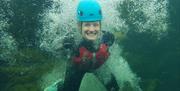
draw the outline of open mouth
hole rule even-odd
[[[98,31],[96,30],[92,31],[84,31],[84,37],[89,40],[96,40],[98,36]]]
[[[88,35],[97,35],[98,33],[96,30],[94,31],[85,31],[85,34]]]

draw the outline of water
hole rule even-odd
[[[76,0],[66,1],[62,0],[56,1],[58,0],[54,0],[53,3],[52,8],[47,10],[45,13],[46,15],[43,19],[44,21],[42,22],[46,22],[46,25],[44,25],[43,33],[41,33],[41,37],[42,35],[43,37],[41,41],[41,47],[44,48],[49,51],[49,50],[54,53],[55,53],[57,49],[61,47],[63,45],[58,45],[61,44],[63,38],[67,32],[71,32],[77,31],[75,34],[76,36],[80,36],[78,34],[77,26],[76,28],[76,18],[73,17],[75,17],[77,2]],[[118,80],[119,82],[119,86],[121,83],[121,87],[123,87],[123,85],[127,80],[134,87],[138,87],[138,82],[134,82],[131,80],[135,80],[137,79],[136,77],[131,71],[127,63],[122,59],[117,60],[120,55],[116,55],[116,57],[111,57],[114,58],[109,60],[114,62],[109,62],[110,63],[106,64],[110,66],[112,71],[116,70],[113,72]],[[114,27],[117,31],[117,29],[122,27],[124,25],[118,17],[118,12],[116,9],[116,4],[120,4],[119,3],[118,1],[109,1],[111,2],[104,1],[100,1],[104,10],[102,11],[107,11],[107,12],[103,13],[105,14],[103,23],[104,25],[102,26],[103,30],[106,29],[110,28],[109,32],[110,31],[113,30]],[[120,47],[112,48],[118,51],[112,51],[114,55],[111,56],[115,56],[121,49],[117,49]],[[109,11],[108,13],[108,9],[111,9],[111,11]],[[119,70],[123,70],[125,71],[120,71],[119,73]],[[116,64],[120,64],[118,65],[115,66],[115,64]],[[115,63],[114,65],[111,64]]]
[[[110,48],[111,56],[109,60],[106,64],[112,71],[114,73],[119,85],[123,91],[130,91],[134,90],[143,91],[172,91],[180,91],[178,85],[180,81],[178,75],[180,74],[178,69],[180,50],[178,46],[180,45],[179,41],[179,21],[173,18],[178,18],[178,7],[175,3],[179,3],[178,1],[158,0],[98,0],[102,6],[104,18],[102,22],[102,29],[109,31],[115,34],[116,40],[115,44]],[[72,33],[78,43],[80,39],[75,17],[75,10],[78,0],[38,0],[40,1],[29,0],[25,1],[21,0],[1,0],[0,9],[0,76],[5,78],[0,80],[0,91],[39,91],[52,84],[58,80],[62,80],[64,76],[65,65],[65,58],[61,52],[62,40],[68,32]],[[87,74],[84,78],[81,86],[80,91],[91,90],[104,91],[104,88],[92,74]],[[87,85],[90,82],[98,83],[95,87],[93,84]],[[167,83],[170,87],[166,86]],[[166,79],[168,76],[170,79]]]

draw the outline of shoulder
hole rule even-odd
[[[102,31],[103,35],[102,33],[102,41],[101,39],[102,43],[108,44],[106,45],[111,46],[114,42],[115,39],[114,34],[108,31]]]

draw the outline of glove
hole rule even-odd
[[[111,46],[114,42],[115,39],[113,34],[109,32],[103,31],[104,35],[102,37],[102,43],[104,43],[108,45],[109,46]]]
[[[67,49],[72,49],[74,46],[75,42],[73,37],[65,37],[63,41],[63,47]]]

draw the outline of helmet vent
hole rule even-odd
[[[88,15],[93,16],[95,15],[91,13],[91,14]]]
[[[99,14],[102,15],[102,11],[100,10],[99,9]]]
[[[83,12],[81,11],[80,11],[77,13],[81,16],[83,16]]]

